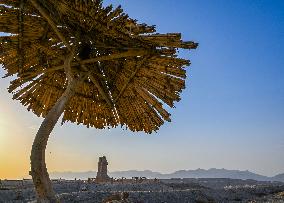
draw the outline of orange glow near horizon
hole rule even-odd
[[[26,146],[26,145],[24,141],[20,139],[19,140],[19,141],[14,143],[17,139],[16,137],[10,134],[8,135],[11,136],[7,138],[7,133],[5,133],[9,131],[4,130],[6,131],[0,131],[1,132],[0,143],[1,141],[0,152],[0,179],[18,179],[25,178],[28,176],[29,166],[29,156],[27,156],[28,149],[27,151]],[[2,133],[2,132],[5,132],[4,137]]]
[[[25,128],[17,118],[15,115],[12,120],[11,114],[7,114],[4,107],[0,113],[0,179],[19,179],[28,177],[29,165],[29,152],[31,143],[31,140],[26,131]]]
[[[27,160],[26,160],[22,158],[18,158],[13,156],[4,156],[0,155],[1,162],[0,165],[1,170],[0,173],[0,179],[16,179],[27,178],[28,176],[29,166]]]

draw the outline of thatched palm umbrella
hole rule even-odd
[[[63,122],[67,121],[101,129],[108,127],[125,126],[132,131],[143,131],[147,133],[158,130],[165,120],[170,122],[170,115],[163,107],[163,102],[173,108],[174,102],[180,100],[180,91],[185,88],[185,81],[186,73],[184,68],[190,64],[189,60],[182,59],[177,57],[177,48],[192,49],[197,47],[196,42],[182,42],[180,33],[160,34],[156,33],[155,27],[141,24],[127,16],[120,7],[114,9],[110,6],[103,8],[101,0],[1,0],[0,11],[0,32],[10,33],[10,36],[0,36],[0,62],[7,72],[6,76],[15,76],[8,89],[13,94],[13,99],[19,100],[26,107],[38,116],[43,116],[44,120],[38,131],[33,144],[31,155],[31,173],[39,201],[54,202],[55,197],[45,164],[45,150],[49,136],[59,118],[63,114]]]

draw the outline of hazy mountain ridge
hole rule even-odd
[[[275,181],[277,181],[284,182],[284,173],[282,174],[277,175],[271,178]]]
[[[121,171],[109,172],[109,177],[119,178],[123,177],[127,178],[138,177],[157,178],[160,179],[183,178],[221,178],[240,179],[244,180],[249,179],[260,181],[277,181],[284,182],[284,173],[271,177],[261,175],[251,172],[247,170],[245,171],[236,170],[218,169],[212,168],[207,170],[203,169],[189,170],[181,170],[171,173],[167,174],[163,174],[158,172],[154,172],[150,170],[146,170],[142,171],[135,170]],[[65,179],[73,179],[75,178],[84,180],[90,178],[96,177],[96,171],[88,171],[86,172],[54,172],[50,173],[51,178],[56,179],[62,178]]]

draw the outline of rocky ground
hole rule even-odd
[[[139,203],[214,203],[239,202],[256,203],[260,202],[273,203],[284,203],[284,183],[276,182],[259,182],[251,180],[211,179],[172,179],[170,180],[161,180],[158,182],[148,182],[131,184],[127,183],[102,184],[88,183],[84,181],[71,181],[59,180],[53,182],[54,188],[62,203],[80,202],[93,203],[101,203],[109,197],[113,196],[116,200],[122,193],[127,194],[123,201],[114,201],[112,202]],[[1,181],[0,192],[0,202],[23,203],[35,201],[35,195],[33,186],[31,180],[25,180],[21,181]]]

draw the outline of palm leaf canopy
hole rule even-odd
[[[72,74],[77,77],[84,75],[83,80],[76,86],[75,94],[66,106],[63,115],[63,122],[68,121],[96,128],[114,127],[123,124],[133,131],[144,131],[148,133],[158,130],[165,120],[170,122],[170,114],[164,109],[163,104],[173,107],[175,101],[179,101],[181,90],[185,88],[185,82],[186,74],[185,67],[190,64],[189,60],[182,59],[177,57],[178,48],[187,49],[193,49],[197,47],[196,43],[182,41],[179,33],[162,34],[156,33],[155,27],[144,24],[140,24],[135,20],[128,17],[120,7],[114,8],[111,5],[103,8],[101,0],[1,0],[0,9],[0,32],[10,33],[8,36],[0,36],[0,62],[7,73],[6,76],[14,76],[8,89],[13,95],[13,99],[19,100],[28,110],[32,110],[36,115],[45,117],[49,111],[65,90],[67,86],[67,78],[64,68],[64,61],[69,53],[74,53],[74,58],[71,63]]]

